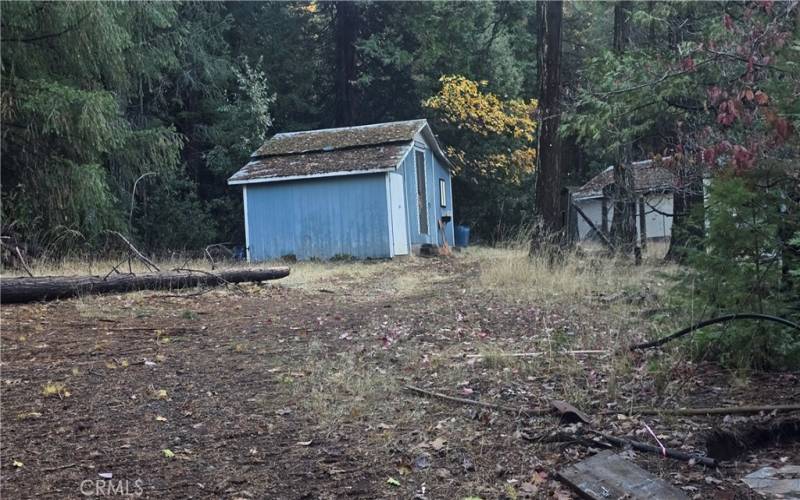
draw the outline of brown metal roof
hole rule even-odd
[[[369,171],[394,169],[410,149],[417,134],[421,134],[436,155],[447,168],[449,164],[425,119],[368,125],[277,134],[265,142],[252,156],[248,163],[227,180],[229,184],[265,182],[298,178],[364,173]]]
[[[230,178],[228,183],[238,183],[255,180],[267,181],[273,179],[303,178],[311,176],[319,176],[355,173],[377,170],[389,170],[395,168],[411,146],[411,141],[393,144],[351,148],[332,151],[319,151],[281,156],[266,156],[252,160]]]
[[[632,163],[634,178],[634,188],[636,192],[643,193],[657,191],[673,191],[675,184],[675,175],[665,167],[654,165],[652,160],[647,160]],[[614,184],[613,173],[613,166],[608,168],[590,180],[573,193],[573,197],[578,199],[587,198],[602,197],[604,187]]]

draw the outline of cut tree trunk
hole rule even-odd
[[[235,283],[272,280],[289,276],[290,270],[286,266],[254,270],[235,270],[216,273],[210,273],[194,271],[182,272],[168,272],[136,275],[90,276],[47,277],[3,279],[0,285],[0,303],[19,303],[52,300],[92,294],[121,293],[142,290],[166,290],[205,286],[209,287]]]

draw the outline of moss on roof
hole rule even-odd
[[[288,177],[300,177],[375,170],[389,170],[395,168],[411,146],[411,141],[400,143],[344,149],[332,151],[320,151],[282,156],[270,156],[254,159],[230,178],[229,182],[239,182],[260,179],[265,180]]]
[[[655,165],[651,159],[632,163],[634,178],[634,188],[637,193],[644,193],[658,191],[672,191],[675,186],[675,176],[673,172],[661,165]],[[595,176],[573,193],[573,198],[589,198],[602,196],[604,188],[614,183],[613,172],[613,167],[608,167],[606,170]]]
[[[425,119],[359,126],[277,134],[265,142],[251,157],[247,164],[228,179],[229,183],[269,181],[279,179],[365,172],[375,170],[390,170],[395,168],[412,147],[414,139],[420,134],[429,145],[434,154],[447,169],[451,166],[441,149]]]
[[[276,134],[266,142],[252,155],[253,157],[276,156],[305,153],[317,151],[331,151],[348,148],[368,146],[414,140],[414,136],[425,126],[426,120],[411,120],[370,125]]]

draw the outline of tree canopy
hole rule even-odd
[[[35,255],[93,251],[103,246],[107,230],[123,230],[147,251],[190,250],[221,241],[243,242],[240,193],[224,182],[268,135],[278,132],[428,117],[458,168],[454,181],[456,221],[471,225],[479,238],[494,242],[531,223],[543,120],[538,80],[537,55],[540,31],[535,2],[378,2],[300,2],[40,3],[13,1],[2,4],[2,227]],[[797,156],[798,96],[798,9],[795,3],[750,2],[712,3],[633,2],[605,3],[564,2],[560,34],[559,180],[562,186],[576,186],[619,159],[620,146],[629,148],[631,159],[666,158],[677,168],[709,168],[734,175],[769,165],[786,170]],[[615,31],[615,11],[626,21]]]

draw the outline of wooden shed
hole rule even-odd
[[[277,134],[265,142],[251,157],[248,163],[228,179],[228,185],[242,185],[247,256],[251,262],[291,256],[300,259],[344,257],[365,258],[387,258],[408,254],[426,244],[441,246],[445,240],[450,245],[454,245],[453,210],[450,165],[426,120],[413,120],[370,125]]]

